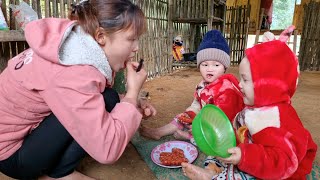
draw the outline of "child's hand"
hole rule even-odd
[[[238,147],[234,147],[229,149],[228,148],[228,153],[232,154],[231,155],[230,157],[226,158],[217,157],[217,159],[219,159],[221,161],[225,163],[227,163],[235,165],[239,164],[239,163],[241,159],[241,149]]]
[[[178,120],[182,123],[187,125],[191,124],[196,114],[194,112],[190,111],[187,111],[178,115]]]
[[[145,118],[152,117],[150,116],[155,116],[157,112],[155,108],[145,99],[139,99],[139,106],[140,110],[144,117]]]

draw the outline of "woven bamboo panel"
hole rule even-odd
[[[249,33],[251,34],[255,34],[256,30],[258,27],[259,22],[260,18],[260,8],[261,0],[227,0],[227,6],[230,7],[246,6],[250,5],[250,14],[249,19],[250,17],[249,29]]]
[[[226,15],[225,34],[225,38],[226,38],[230,48],[230,51],[231,65],[238,65],[241,61],[244,55],[244,50],[246,49],[248,37],[249,24],[250,10],[250,4],[248,5],[227,7]]]
[[[168,52],[168,46],[170,46],[170,42],[168,42],[168,2],[165,0],[145,0],[141,1],[137,0],[132,1],[141,7],[145,14],[147,21],[147,32],[140,38],[140,42],[139,51],[137,55],[137,59],[143,58],[145,63],[145,67],[148,71],[148,74],[150,78],[163,74],[168,73],[171,67],[168,62],[168,59],[170,55]]]

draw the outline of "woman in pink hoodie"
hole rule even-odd
[[[8,176],[19,179],[34,179],[40,177],[44,179],[58,178],[85,179],[91,179],[73,170],[84,156],[88,154],[100,163],[111,164],[118,160],[133,135],[139,127],[142,116],[139,110],[138,94],[146,78],[147,74],[143,67],[139,72],[135,72],[139,63],[130,62],[138,50],[138,38],[145,30],[145,18],[141,9],[129,0],[89,0],[73,6],[69,16],[71,20],[50,18],[31,22],[26,26],[25,36],[30,48],[10,60],[7,67],[0,76],[0,171]],[[117,93],[111,89],[115,72],[127,67],[127,93],[120,101]],[[152,106],[146,106],[152,110],[151,114],[156,113]]]

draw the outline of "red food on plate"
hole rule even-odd
[[[159,158],[162,165],[171,166],[177,166],[181,165],[182,162],[188,162],[188,159],[185,157],[184,152],[182,149],[176,148],[172,148],[171,152],[161,152],[160,154],[160,158]]]

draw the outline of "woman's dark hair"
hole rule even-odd
[[[144,14],[140,8],[129,0],[89,0],[83,1],[77,5],[72,5],[69,14],[68,18],[71,20],[77,20],[79,24],[84,30],[86,32],[94,37],[96,30],[101,26],[109,35],[120,30],[128,30],[129,28],[133,28],[135,37],[139,37],[143,33],[145,32],[146,27]]]

